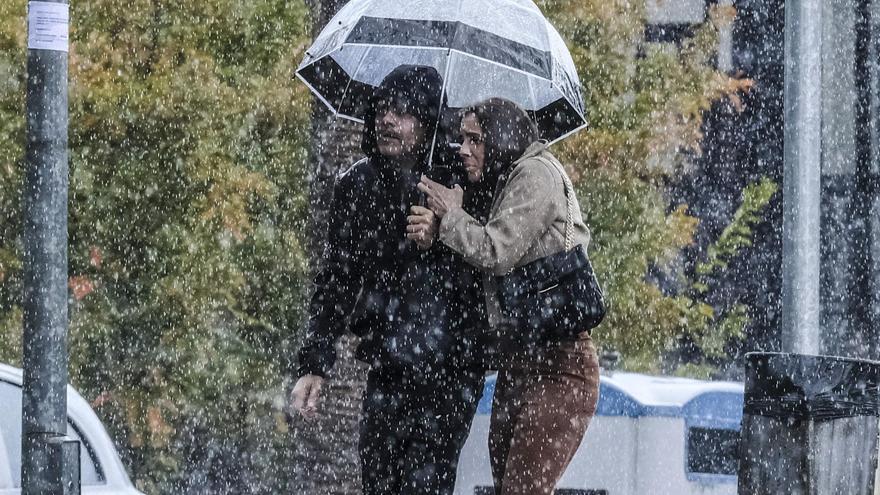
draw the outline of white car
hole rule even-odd
[[[143,495],[132,484],[110,438],[102,424],[89,405],[72,387],[68,386],[67,391],[68,413],[68,424],[67,437],[80,441],[82,495],[110,494],[127,495]],[[0,363],[0,495],[19,495],[21,491],[21,454],[22,370]]]

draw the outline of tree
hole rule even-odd
[[[322,415],[314,422],[307,422],[292,414],[296,447],[293,466],[296,492],[312,494],[342,494],[359,492],[360,476],[357,448],[357,429],[363,391],[366,383],[366,366],[356,360],[353,353],[358,340],[353,335],[345,335],[337,344],[338,359],[323,389],[322,398]],[[311,129],[309,181],[310,198],[309,219],[311,272],[316,269],[323,247],[327,212],[332,195],[332,186],[339,170],[360,158],[360,125],[350,121],[336,120],[320,101],[313,98],[311,112]],[[341,0],[309,0],[309,6],[312,17],[312,35],[313,39],[345,2]]]
[[[283,410],[282,373],[289,369],[308,294],[309,264],[319,250],[328,188],[338,168],[356,158],[358,126],[335,121],[308,97],[307,89],[290,77],[310,39],[342,1],[198,0],[184,3],[165,0],[82,0],[72,8],[70,261],[72,379],[106,423],[139,487],[149,493],[228,492],[357,493],[355,431],[364,368],[354,362],[348,339],[327,389],[323,420],[307,429],[295,419],[291,435]],[[740,214],[696,271],[682,270],[675,260],[692,239],[695,222],[684,204],[671,209],[664,191],[699,151],[701,115],[714,100],[736,98],[750,83],[714,71],[709,60],[717,25],[733,15],[718,7],[693,39],[676,48],[644,43],[644,6],[623,0],[543,1],[541,5],[568,40],[584,82],[590,128],[554,146],[578,183],[581,201],[595,237],[591,253],[611,299],[611,315],[596,334],[602,345],[620,350],[629,369],[658,370],[665,352],[687,336],[710,357],[741,329],[742,310],[707,305],[701,292],[706,274],[722,268],[732,252],[748,241],[750,227],[774,186],[764,183],[747,190]],[[21,356],[20,195],[24,134],[25,0],[0,2],[0,249],[0,360],[17,363]]]
[[[751,227],[775,190],[775,185],[766,181],[746,189],[740,212],[712,250],[714,254],[694,272],[685,271],[679,262],[681,250],[692,244],[698,220],[688,214],[687,205],[670,206],[665,187],[683,174],[700,151],[702,116],[716,100],[727,99],[736,107],[740,95],[751,87],[751,80],[734,78],[712,68],[719,26],[733,21],[736,11],[730,6],[710,7],[707,21],[700,26],[694,37],[677,46],[646,43],[644,36],[645,4],[621,0],[569,2],[558,0],[545,0],[541,5],[568,42],[583,81],[589,127],[561,143],[555,150],[573,174],[587,221],[594,235],[591,253],[610,300],[609,317],[595,332],[601,346],[620,351],[629,370],[660,371],[664,354],[674,349],[683,337],[695,342],[707,357],[720,357],[728,340],[740,338],[745,321],[744,307],[738,305],[716,309],[704,300],[704,279],[712,272],[724,268],[724,262],[735,254],[730,236],[736,236],[735,248],[748,244]]]
[[[299,325],[307,268],[305,225],[307,206],[306,179],[308,91],[291,78],[309,38],[305,4],[283,0],[202,0],[194,2],[86,0],[72,6],[70,69],[70,135],[71,181],[70,200],[71,378],[108,426],[138,486],[149,493],[226,492],[276,493],[284,489],[291,448],[281,408],[280,378],[290,337]],[[19,192],[24,139],[25,0],[11,0],[0,5],[0,115],[0,337],[0,359],[18,363],[21,349]]]

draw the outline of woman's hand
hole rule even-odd
[[[428,206],[438,218],[442,219],[445,214],[457,207],[461,207],[463,203],[463,190],[459,185],[455,185],[452,189],[446,187],[434,181],[423,175],[418,185],[418,189],[427,195]]]
[[[408,224],[406,230],[406,235],[407,239],[413,240],[421,250],[428,250],[432,245],[436,236],[437,230],[438,220],[433,211],[427,208],[420,206],[411,206],[411,215],[407,216]]]
[[[324,378],[316,375],[305,375],[298,379],[294,388],[291,393],[291,402],[294,410],[298,411],[301,415],[310,420],[316,417],[321,394],[321,389],[324,382]]]

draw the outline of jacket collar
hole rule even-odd
[[[514,165],[518,164],[528,158],[536,156],[544,152],[548,147],[548,142],[545,140],[539,140],[531,144],[526,150],[521,157],[517,159],[514,163]]]
[[[371,163],[378,174],[381,181],[387,185],[391,185],[397,182],[402,177],[407,176],[419,178],[422,173],[424,173],[424,163],[418,163],[414,169],[405,171],[398,164],[379,155],[371,159]]]

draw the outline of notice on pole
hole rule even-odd
[[[65,3],[30,1],[28,5],[28,49],[50,50],[68,52],[69,48],[69,5]]]

